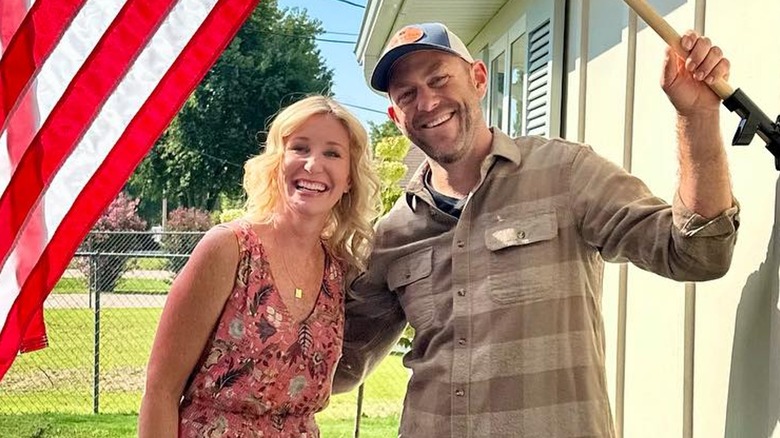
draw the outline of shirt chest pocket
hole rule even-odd
[[[429,325],[433,321],[434,309],[431,275],[433,264],[433,251],[430,247],[413,252],[398,259],[389,267],[387,275],[388,288],[398,294],[399,299],[409,323],[416,329]]]
[[[488,250],[488,271],[491,299],[502,304],[538,301],[554,297],[556,289],[562,285],[559,273],[560,253],[558,238],[558,223],[555,211],[544,211],[509,219],[499,219],[488,226],[485,232],[485,244]]]

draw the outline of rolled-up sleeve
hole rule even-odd
[[[677,192],[672,205],[674,242],[678,250],[688,255],[698,266],[686,268],[692,274],[698,273],[695,278],[687,277],[692,281],[700,281],[718,278],[726,274],[730,266],[739,226],[739,204],[736,200],[732,200],[732,206],[714,218],[707,219],[687,208]]]
[[[572,161],[570,179],[573,195],[572,203],[583,236],[589,244],[599,249],[605,260],[620,262],[629,261],[641,268],[678,281],[704,281],[721,277],[727,272],[730,266],[739,225],[739,205],[735,199],[731,207],[715,218],[707,219],[693,212],[684,205],[679,195],[675,195],[672,205],[653,195],[643,182],[626,171],[594,153],[590,148],[582,147]]]

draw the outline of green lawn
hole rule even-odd
[[[120,278],[117,282],[116,286],[113,292],[119,294],[167,294],[172,284],[169,281],[152,278]],[[86,278],[78,277],[62,277],[51,292],[57,294],[81,294],[88,293],[89,289]]]
[[[141,257],[137,257],[139,258],[130,259],[129,264],[136,267],[136,269],[143,270],[165,270],[167,265],[167,259],[165,258]]]
[[[101,311],[100,374],[100,415],[92,415],[94,313],[89,309],[46,309],[45,316],[51,347],[18,357],[0,385],[0,437],[135,437],[136,416],[145,377],[145,367],[161,308],[138,308],[124,309],[106,308]],[[361,437],[395,437],[408,373],[398,356],[391,356],[371,375],[366,384],[361,431]],[[332,397],[329,407],[318,415],[324,437],[351,437],[354,425],[356,392]]]
[[[132,415],[103,414],[99,415],[75,415],[53,414],[30,415],[0,416],[0,437],[29,438],[135,438],[137,434],[137,415]],[[392,417],[385,418],[363,418],[360,425],[362,438],[389,438],[397,436],[397,430],[398,418]],[[318,420],[321,431],[321,436],[325,438],[352,438],[354,434],[354,420]]]

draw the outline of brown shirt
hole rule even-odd
[[[603,261],[632,262],[639,267],[676,280],[697,281],[721,277],[729,267],[738,224],[736,205],[711,221],[692,213],[676,197],[672,206],[651,194],[645,184],[583,145],[534,137],[511,139],[494,128],[492,151],[481,168],[481,181],[469,196],[459,220],[438,210],[421,179],[429,167],[424,163],[407,188],[407,192],[380,223],[368,271],[356,280],[348,302],[344,350],[334,384],[336,392],[353,388],[390,351],[408,320],[417,332],[404,364],[412,370],[399,433],[406,437],[615,437],[605,374],[604,331],[601,310]]]

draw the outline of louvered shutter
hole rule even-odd
[[[552,74],[552,44],[550,20],[548,19],[529,33],[528,54],[528,72],[526,96],[527,96],[525,125],[527,134],[546,136],[550,135],[550,102]]]

